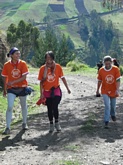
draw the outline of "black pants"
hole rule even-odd
[[[54,121],[53,120],[53,116],[54,117],[56,122],[57,122],[59,117],[58,104],[59,104],[61,100],[61,96],[56,96],[53,98],[47,98],[46,103],[48,111],[48,117],[50,122]]]

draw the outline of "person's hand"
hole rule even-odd
[[[14,83],[14,81],[11,81],[7,83],[7,86],[12,86]]]
[[[69,88],[68,90],[68,94],[71,94],[71,92]]]
[[[119,96],[120,91],[118,90],[120,89],[116,90],[116,94],[115,92],[116,96]]]
[[[3,91],[3,97],[6,97],[7,93],[6,91]]]
[[[100,97],[100,94],[98,89],[96,92],[96,97]]]
[[[40,94],[40,98],[43,99],[45,98],[43,94]]]
[[[96,92],[96,95],[99,95],[100,94],[98,89]]]

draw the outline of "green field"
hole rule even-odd
[[[27,2],[29,3],[25,3],[22,5],[21,6],[18,10],[29,10],[29,9],[32,4],[32,2]]]
[[[49,0],[37,0],[33,2],[26,2],[25,4],[25,1],[18,0],[13,3],[1,3],[0,1],[1,5],[0,3],[0,8],[1,8],[3,12],[0,16],[0,29],[7,29],[7,28],[11,23],[15,23],[16,24],[21,20],[29,21],[27,20],[31,19],[34,19],[36,23],[37,22],[42,22],[44,17],[46,16],[46,11],[48,4]]]
[[[74,16],[78,15],[78,12],[75,5],[74,0],[66,0],[64,4],[65,6],[65,10],[69,18],[73,17]]]
[[[107,14],[101,17],[106,21],[110,20],[108,19],[112,20],[113,24],[115,25],[116,29],[119,29],[120,33],[120,35],[119,33],[121,43],[123,44],[123,27],[122,29],[123,25],[123,17],[122,19],[123,15],[123,11],[117,11],[119,12],[114,12],[111,14]],[[85,4],[86,7],[89,12],[93,10],[94,9],[98,10],[97,11],[97,12],[102,13],[106,11],[106,12],[109,10],[104,9],[99,1],[89,0],[84,0]]]
[[[64,3],[64,11],[60,12],[51,9],[49,0],[36,0],[28,2],[25,1],[27,0],[10,0],[12,1],[5,0],[4,2],[0,2],[0,29],[3,30],[7,29],[8,26],[12,23],[13,23],[17,24],[20,20],[24,20],[27,21],[31,19],[38,23],[44,22],[43,21],[44,17],[48,15],[46,14],[49,13],[49,14],[53,20],[55,20],[67,18],[72,18],[78,15],[78,11],[75,4],[74,0],[65,0]],[[69,35],[72,39],[74,43],[76,48],[84,47],[83,46],[84,44],[80,37],[79,33],[78,35],[78,30],[77,21],[73,21],[72,23],[68,23],[64,24],[61,22],[59,26],[61,31],[65,33],[66,37],[67,36]],[[119,12],[111,14],[108,14],[102,17],[105,20],[111,19],[116,27],[116,28],[120,30],[120,40],[122,44],[123,42],[123,24],[122,13]],[[103,9],[103,8],[99,0],[98,1],[92,0],[84,0],[84,3],[85,7],[89,13],[94,9],[95,9],[100,13],[104,12],[109,10]],[[55,0],[54,4],[57,5],[57,1]],[[58,5],[62,3],[58,1]],[[53,4],[53,0],[52,3]]]
[[[99,1],[91,0],[84,0],[85,7],[87,8],[88,12],[90,12],[94,9],[98,10],[96,11],[99,12],[103,12],[104,9],[102,7],[100,2]]]

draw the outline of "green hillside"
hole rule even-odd
[[[86,15],[92,11],[94,9],[95,9],[100,13],[107,12],[107,10],[103,9],[99,0],[4,0],[0,0],[0,29],[3,30],[7,29],[8,26],[12,23],[18,24],[17,23],[22,19],[26,21],[30,20],[34,20],[37,24],[43,23],[44,18],[49,14],[52,18],[53,20],[57,20],[58,22],[57,26],[59,26],[62,32],[63,31],[66,35],[70,35],[75,44],[76,48],[82,47],[83,46],[83,42],[81,39],[79,34],[77,33],[78,31],[77,21],[73,19],[72,20],[67,22],[63,22],[64,19],[70,19],[75,17],[82,13]],[[122,10],[120,10],[120,11],[103,15],[102,18],[106,20],[111,19],[114,23],[117,29],[119,29],[122,43],[123,43],[123,27],[122,29],[123,23],[122,14]]]

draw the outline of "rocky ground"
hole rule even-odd
[[[0,165],[99,165],[103,164],[118,165],[123,165],[123,90],[122,92],[123,86],[121,86],[121,95],[117,102],[117,120],[114,124],[111,120],[109,129],[104,129],[103,120],[103,116],[104,108],[102,98],[95,98],[96,83],[96,79],[84,76],[76,75],[67,76],[68,83],[72,93],[69,95],[63,85],[61,86],[63,93],[63,98],[59,107],[60,115],[60,121],[62,129],[61,133],[54,132],[53,134],[48,133],[48,123],[46,107],[42,106],[40,112],[34,115],[29,115],[28,126],[29,124],[29,130],[25,132],[21,130],[21,123],[15,125],[11,132],[10,136],[0,136]],[[35,83],[36,78],[35,75],[31,75],[30,82]]]

